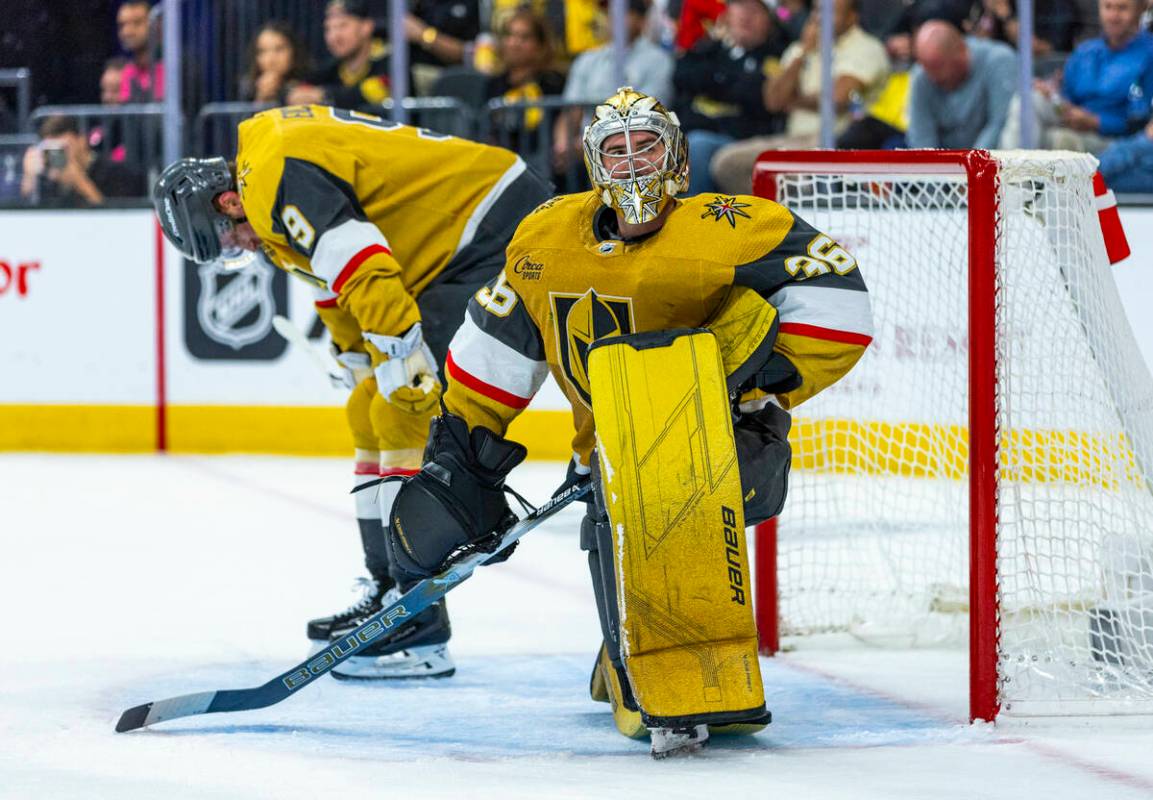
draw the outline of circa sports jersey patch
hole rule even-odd
[[[718,196],[714,200],[706,205],[706,210],[701,216],[702,220],[712,214],[715,221],[719,221],[723,218],[727,220],[732,228],[736,227],[736,217],[751,218],[749,214],[740,209],[748,208],[752,204],[738,202],[735,197]]]
[[[525,255],[515,262],[512,269],[513,273],[519,276],[526,281],[535,281],[540,280],[544,267],[543,263],[533,261],[529,255]]]
[[[595,340],[608,336],[630,334],[634,332],[632,298],[600,295],[591,289],[582,294],[550,293],[560,366],[567,381],[575,389],[583,403],[591,408],[591,398],[588,374],[588,351]]]

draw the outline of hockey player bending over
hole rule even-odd
[[[406,481],[394,504],[390,532],[397,566],[414,578],[434,574],[459,547],[480,547],[510,519],[501,486],[508,471],[524,458],[524,448],[501,437],[551,371],[571,403],[575,432],[570,481],[591,472],[595,493],[582,526],[603,634],[590,686],[594,699],[611,702],[616,727],[630,738],[650,735],[654,756],[699,747],[711,732],[752,733],[769,722],[759,670],[744,527],[777,514],[784,500],[789,464],[789,410],[845,375],[872,339],[867,289],[850,253],[775,202],[748,196],[675,197],[688,184],[686,143],[676,118],[655,99],[625,87],[599,107],[584,134],[584,155],[594,191],[549,199],[521,223],[508,249],[505,270],[476,294],[449,349],[446,414],[434,420],[421,472]]]
[[[384,476],[415,473],[439,398],[446,351],[470,297],[502,268],[506,247],[519,221],[552,191],[512,152],[386,121],[374,116],[320,106],[297,106],[266,111],[241,123],[235,167],[222,158],[178,160],[166,169],[153,192],[157,213],[166,237],[189,259],[202,263],[224,258],[226,264],[241,265],[259,249],[274,263],[305,281],[315,293],[317,311],[328,329],[350,390],[346,413],[355,447],[355,486]],[[443,603],[439,603],[332,671],[337,678],[446,677],[455,669],[446,647],[451,628]],[[345,612],[308,622],[308,637],[320,646],[354,628],[398,591],[383,526],[398,484],[386,483],[380,489],[355,493],[356,511],[369,579],[362,599]]]

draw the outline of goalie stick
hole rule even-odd
[[[254,710],[279,703],[358,652],[361,648],[389,630],[399,621],[413,616],[426,609],[470,576],[476,568],[498,553],[506,550],[526,534],[562,508],[583,497],[591,491],[591,483],[586,480],[568,488],[514,524],[502,537],[494,550],[469,552],[440,573],[417,583],[396,602],[368,617],[362,625],[321,651],[260,686],[246,689],[205,691],[151,702],[128,709],[121,716],[116,726],[116,732],[126,732],[172,719],[209,713]]]

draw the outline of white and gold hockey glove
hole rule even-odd
[[[420,414],[428,412],[437,406],[442,390],[434,357],[423,338],[421,323],[415,323],[403,336],[397,337],[365,332],[363,336],[370,349],[375,349],[383,359],[374,369],[380,395],[394,405],[411,414]]]
[[[329,378],[334,388],[340,388],[353,389],[361,381],[373,374],[370,356],[366,353],[361,353],[353,351],[340,351],[336,345],[332,344],[329,349],[338,366],[333,367],[329,372]]]

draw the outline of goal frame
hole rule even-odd
[[[999,162],[986,150],[784,150],[763,152],[754,166],[753,194],[773,200],[777,200],[777,175],[793,173],[836,176],[933,175],[965,175],[967,183],[968,307],[969,474],[969,590],[970,612],[969,653],[970,720],[994,721],[1000,710],[998,683],[998,656],[997,495],[998,433],[996,413],[997,370],[996,307],[996,276]],[[771,656],[780,650],[776,518],[755,527],[755,568],[754,605],[762,653]]]

